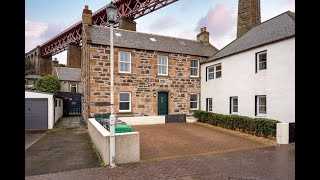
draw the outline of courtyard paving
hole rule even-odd
[[[167,159],[190,156],[211,154],[259,148],[269,146],[264,143],[232,134],[226,131],[221,131],[200,125],[196,123],[166,123],[168,124],[148,125],[143,125],[133,126],[134,131],[138,131],[140,134],[140,159],[143,161],[149,161]]]

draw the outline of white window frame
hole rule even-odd
[[[256,98],[256,111],[257,115],[255,116],[266,116],[267,114],[267,100],[266,96],[267,95],[257,95]],[[262,106],[262,105],[260,105],[259,100],[262,96],[263,97],[266,99],[265,102],[266,100],[266,105],[263,105],[264,106],[266,106],[266,112],[264,113],[260,113],[259,111],[259,107]]]
[[[131,52],[123,51],[119,51],[118,54],[118,69],[119,73],[131,73],[131,61],[132,63],[131,58]],[[129,60],[130,62],[121,61],[121,53],[128,53],[129,55]],[[120,64],[122,63],[129,64],[129,71],[121,71],[120,68],[121,67]]]
[[[198,110],[199,108],[199,94],[195,93],[191,93],[190,96],[189,101],[190,99],[190,110]],[[191,96],[193,95],[197,95],[197,101],[191,101]],[[197,107],[195,108],[191,108],[191,102],[196,102],[197,103]]]
[[[157,71],[158,69],[158,75],[167,76],[168,76],[168,56],[166,56],[158,55],[157,60],[157,67],[158,65]],[[162,66],[166,67],[166,74],[160,74],[159,69],[159,67],[164,67]],[[165,57],[166,61],[166,65],[160,64],[159,65],[159,61],[161,57]]]
[[[221,78],[222,76],[222,64],[220,63],[216,64],[215,64],[207,67],[207,73],[206,71],[207,75],[207,80],[216,79],[217,79],[216,74],[218,73],[216,72],[221,72],[221,76],[219,77],[218,78]],[[221,69],[219,70],[218,71],[216,67],[218,66],[221,66]],[[213,78],[209,78],[211,77],[208,75],[213,74]],[[211,71],[210,73],[209,69],[213,69],[212,73]]]
[[[118,99],[118,111],[121,112],[131,112],[131,92],[119,92]],[[129,102],[129,110],[120,110],[120,103],[123,102]],[[120,101],[120,94],[129,94],[129,101]]]
[[[267,57],[267,51],[266,50],[261,52],[256,53],[256,72],[263,71],[267,69],[268,68],[267,65],[268,58]],[[260,69],[260,65],[259,67],[260,63],[260,56],[258,56],[262,54],[266,54],[266,58],[265,62],[266,64],[266,68],[264,69]]]
[[[206,108],[208,112],[212,112],[213,110],[213,105],[212,98],[206,98]],[[211,105],[210,104],[209,102],[211,101]],[[210,111],[210,106],[211,106],[211,110]]]
[[[77,89],[77,84],[73,85],[74,84],[70,84],[69,87],[69,92],[73,92],[71,90],[71,88],[75,86],[76,90],[75,92],[77,93],[78,92]]]
[[[239,103],[238,96],[232,96],[230,99],[231,103],[230,101],[231,110],[231,114],[238,114],[239,110]],[[236,99],[237,99],[237,106],[236,104],[237,108],[237,112],[234,112],[234,107],[233,100]]]
[[[199,77],[199,68],[200,64],[199,66],[199,60],[195,59],[192,59],[190,62],[190,77]],[[191,69],[197,69],[197,75],[192,75],[191,72],[192,72]],[[192,67],[192,61],[197,61],[197,67]]]

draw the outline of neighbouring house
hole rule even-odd
[[[37,80],[41,78],[41,77],[40,75],[36,75],[30,74],[26,76],[25,77],[25,85],[28,89],[29,88],[33,87],[36,83]]]
[[[25,129],[52,129],[57,121],[62,117],[63,113],[63,101],[61,98],[57,97],[52,93],[43,92],[35,91],[25,91]]]
[[[284,122],[295,122],[295,13],[287,11],[260,24],[254,27],[226,46],[217,53],[201,64],[201,109],[223,114],[232,114],[243,115],[253,117],[261,117],[275,119]]]
[[[61,82],[61,87],[60,92],[66,92],[81,93],[81,84],[80,86],[81,80],[81,68],[60,67],[53,67],[53,71],[52,74],[58,78]]]
[[[197,40],[191,40],[138,32],[135,31],[135,22],[122,18],[118,27],[128,27],[128,29],[114,29],[114,87],[114,111],[117,116],[153,116],[169,114],[191,114],[193,110],[199,109],[200,91],[200,63],[206,60],[218,51],[214,46],[209,43],[209,34],[204,27],[197,36]],[[92,11],[84,8],[83,13],[83,26],[82,59],[82,82],[84,87],[82,112],[85,120],[97,113],[111,113],[110,98],[110,28],[92,25]]]

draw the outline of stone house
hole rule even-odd
[[[209,43],[209,34],[204,26],[196,37],[198,41],[138,32],[135,31],[136,27],[135,22],[122,17],[119,22],[119,29],[114,29],[114,104],[114,111],[116,116],[152,116],[168,114],[191,114],[193,110],[199,109],[200,105],[200,63],[206,60],[211,56],[215,54],[218,50]],[[109,42],[110,32],[108,27],[104,27],[92,25],[92,11],[84,8],[82,16],[83,20],[82,65],[82,81],[84,88],[82,103],[82,111],[84,119],[91,117],[96,113],[110,113],[110,53]]]

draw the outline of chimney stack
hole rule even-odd
[[[119,18],[119,29],[122,29],[132,31],[136,31],[136,22],[132,20],[125,16],[123,16]]]
[[[260,2],[260,0],[239,0],[238,3],[238,13],[237,32],[237,39],[255,26],[260,24],[261,22]]]
[[[89,29],[89,26],[92,26],[92,12],[86,4],[84,10],[83,8],[82,19],[82,27],[83,33],[82,32],[83,39],[82,37],[83,43],[84,43],[91,40]]]
[[[206,27],[202,27],[201,29],[200,27],[200,32],[197,36],[197,41],[200,42],[204,43],[205,44],[210,44],[209,41],[209,32],[206,31]]]

